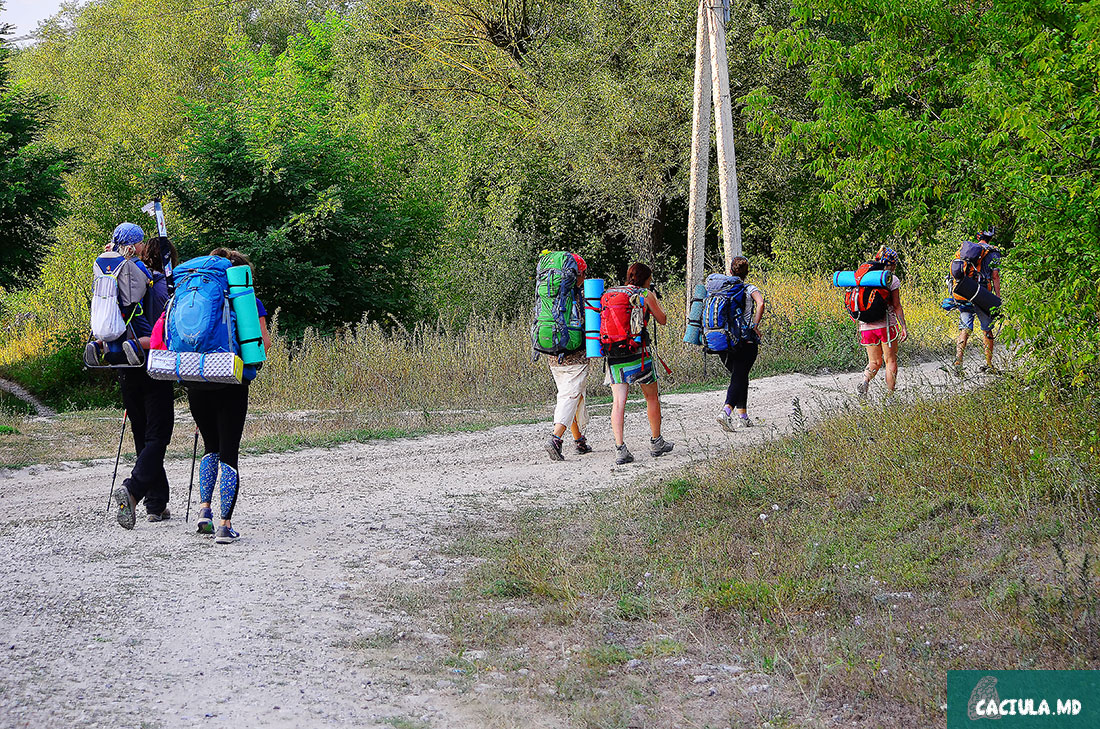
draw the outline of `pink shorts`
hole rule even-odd
[[[860,333],[861,343],[866,346],[882,344],[886,344],[897,339],[899,334],[897,325],[893,326],[861,331]]]

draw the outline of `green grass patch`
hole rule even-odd
[[[944,671],[961,667],[1100,669],[1100,443],[1095,416],[1100,397],[1082,392],[1042,402],[1037,392],[1004,382],[965,395],[838,411],[820,425],[657,483],[631,487],[582,507],[518,516],[513,534],[496,541],[482,575],[523,581],[532,588],[523,599],[571,608],[568,628],[581,637],[598,625],[615,632],[616,640],[588,644],[589,666],[622,658],[608,646],[633,646],[623,651],[639,658],[691,653],[693,648],[672,637],[663,646],[645,631],[705,633],[713,640],[737,645],[738,661],[797,685],[800,693],[897,715],[897,725],[927,725],[941,716]]]

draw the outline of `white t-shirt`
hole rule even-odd
[[[858,331],[863,331],[886,328],[897,325],[897,317],[892,304],[892,296],[887,305],[887,318],[876,322],[858,322],[859,326]],[[896,275],[892,277],[888,288],[892,292],[901,288],[901,280]]]
[[[745,284],[744,292],[745,294],[745,302],[743,315],[746,327],[751,329],[753,325],[756,303],[753,294],[760,291],[755,285],[749,284]]]

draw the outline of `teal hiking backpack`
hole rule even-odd
[[[546,252],[538,261],[534,311],[534,320],[531,332],[532,344],[536,360],[539,353],[560,356],[578,349],[584,345],[583,323],[580,302],[584,299],[577,286],[579,271],[574,257],[567,252]]]

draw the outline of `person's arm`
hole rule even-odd
[[[264,346],[265,352],[269,350],[270,346],[270,337],[266,323],[266,317],[262,315],[259,319],[259,325],[260,325],[262,341]]]
[[[994,268],[991,273],[991,280],[993,287],[994,293],[999,297],[1001,297],[1001,284],[999,270]]]
[[[907,338],[907,327],[905,319],[905,315],[900,296],[900,288],[892,290],[891,295],[892,306],[899,325],[899,341],[904,342]]]
[[[655,294],[650,290],[645,297],[646,304],[657,323],[661,325],[665,325],[667,321],[667,316],[660,304]]]
[[[760,335],[760,325],[766,304],[763,294],[757,289],[752,292],[752,298],[755,303],[755,309],[753,317],[752,327],[759,339]]]

